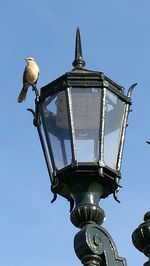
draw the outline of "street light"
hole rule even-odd
[[[120,171],[128,116],[131,104],[131,93],[136,84],[133,84],[129,89],[126,96],[123,87],[117,84],[101,72],[89,70],[85,69],[85,63],[82,56],[82,51],[80,33],[78,28],[76,35],[75,58],[73,65],[73,70],[63,75],[47,85],[41,88],[40,95],[36,88],[35,113],[30,109],[34,115],[34,124],[37,128],[46,162],[51,182],[51,189],[54,194],[53,202],[56,198],[58,194],[69,200],[70,204],[71,218],[71,222],[77,227],[82,228],[75,237],[74,245],[76,254],[84,265],[126,265],[125,259],[118,257],[114,243],[107,231],[99,225],[103,222],[105,216],[104,212],[98,205],[100,199],[113,194],[114,198],[118,201],[116,193],[118,191],[121,175]]]

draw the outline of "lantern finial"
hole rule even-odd
[[[75,69],[83,69],[85,65],[85,62],[82,57],[82,47],[81,42],[80,31],[78,27],[76,33],[76,38],[75,53],[75,59],[72,64]]]

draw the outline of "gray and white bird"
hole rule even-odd
[[[25,68],[23,75],[23,87],[18,97],[18,103],[20,103],[26,99],[26,95],[29,87],[32,86],[33,90],[37,82],[39,77],[39,68],[36,62],[35,63],[35,59],[31,57],[29,57],[25,59],[27,64],[27,66]]]

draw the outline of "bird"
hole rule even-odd
[[[39,72],[39,68],[34,58],[30,57],[26,58],[25,59],[27,64],[24,71],[23,76],[23,87],[18,97],[18,103],[19,103],[23,102],[26,98],[26,95],[29,87],[32,86],[33,90],[35,89],[35,86],[38,80],[40,71]]]

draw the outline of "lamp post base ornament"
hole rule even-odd
[[[70,217],[71,222],[77,227],[81,229],[75,236],[74,241],[74,247],[76,255],[84,266],[126,266],[126,260],[123,258],[118,256],[117,250],[115,245],[110,235],[101,225],[103,223],[105,216],[104,210],[98,205],[100,199],[103,192],[103,187],[101,184],[94,182],[89,182],[85,190],[84,184],[80,185],[76,183],[76,185],[72,186],[72,196],[76,207],[72,211]]]
[[[117,250],[115,245],[111,237],[108,233],[102,226],[98,226],[98,225],[93,223],[87,225],[80,230],[75,236],[74,241],[74,246],[75,252],[77,256],[81,261],[81,263],[85,266],[126,266],[126,260],[123,258],[118,256]]]

